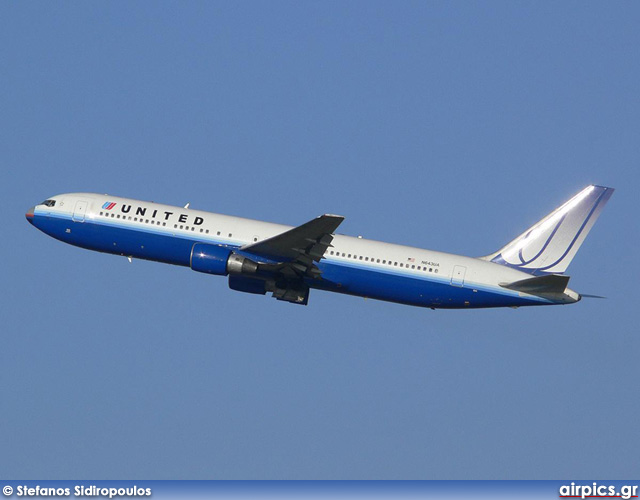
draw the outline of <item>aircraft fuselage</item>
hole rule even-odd
[[[311,288],[429,308],[457,308],[508,307],[573,303],[580,299],[580,295],[569,289],[557,294],[534,295],[504,288],[503,284],[531,278],[529,274],[485,260],[336,234],[317,264],[319,275],[301,277],[305,284]],[[274,237],[293,228],[288,226],[166,205],[111,196],[86,193],[73,193],[56,196],[37,206],[27,213],[27,219],[41,231],[66,243],[88,249],[127,257],[192,267],[194,245],[199,243],[227,249],[243,255],[243,247]],[[261,265],[276,265],[277,259],[248,254]],[[267,274],[257,279],[270,280]]]

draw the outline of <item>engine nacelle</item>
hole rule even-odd
[[[266,293],[265,282],[264,280],[235,275],[229,275],[229,287],[230,289],[247,293],[258,294],[264,295]]]
[[[228,248],[223,246],[199,243],[193,244],[190,261],[190,266],[192,270],[205,273],[224,276],[228,274],[227,263],[232,251]]]
[[[192,248],[190,262],[190,266],[192,270],[205,273],[224,276],[228,274],[235,275],[255,275],[258,270],[258,264],[250,259],[235,253],[229,248],[224,246],[201,243],[195,243]]]
[[[277,281],[267,272],[260,272],[258,263],[242,255],[236,253],[228,247],[203,243],[195,243],[192,248],[190,260],[190,266],[192,270],[204,273],[224,276],[229,274],[229,287],[234,290],[249,293],[263,295],[267,292],[272,292],[274,298],[296,304],[307,305],[309,296],[309,288],[303,281],[297,282]]]
[[[253,275],[257,273],[258,269],[258,264],[255,262],[241,255],[236,254],[232,253],[228,260],[227,265],[227,270],[229,274],[236,275]]]

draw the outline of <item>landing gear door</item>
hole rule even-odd
[[[466,267],[462,266],[454,266],[454,267],[451,279],[451,285],[459,287],[464,287],[464,280],[466,271]]]
[[[72,219],[75,222],[85,222],[85,216],[87,208],[88,202],[83,200],[81,200],[76,202]]]

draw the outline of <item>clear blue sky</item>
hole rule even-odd
[[[637,476],[640,373],[637,312],[640,127],[640,5],[630,2],[102,2],[4,2],[0,8],[0,185],[3,210],[0,378],[0,472],[9,478],[427,478],[617,478]],[[434,311],[312,291],[308,308],[230,291],[225,280],[171,266],[94,253],[57,242],[27,224],[24,211],[52,194],[80,191],[107,193],[295,225],[326,212],[345,215],[343,233],[469,255],[493,252],[590,182],[618,188],[569,270],[574,290],[609,297],[564,307],[468,311]]]

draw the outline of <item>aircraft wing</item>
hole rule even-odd
[[[264,257],[279,263],[276,264],[261,264],[260,268],[264,271],[272,271],[281,273],[288,278],[300,278],[306,275],[319,278],[320,272],[314,262],[319,262],[333,239],[333,234],[345,217],[335,215],[325,214],[285,232],[259,242],[246,245],[240,248],[241,251]]]

